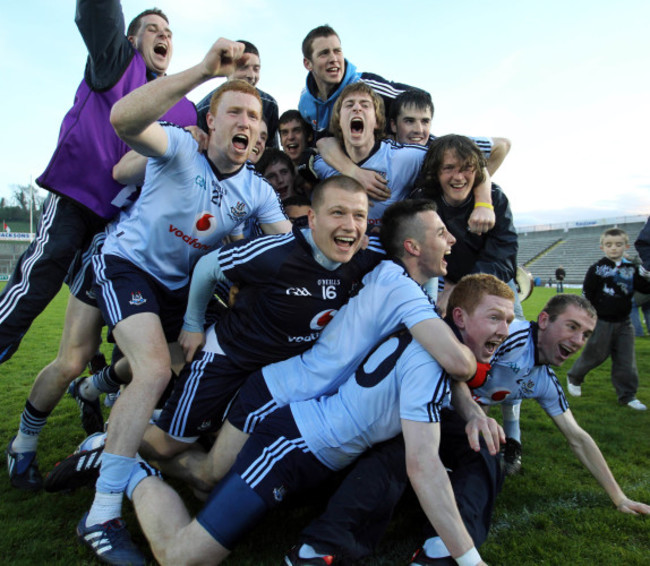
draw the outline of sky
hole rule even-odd
[[[170,74],[200,62],[212,43],[220,37],[251,40],[261,52],[262,69],[259,87],[277,98],[281,112],[296,106],[307,75],[302,63],[301,42],[310,29],[328,22],[339,34],[345,55],[357,68],[430,91],[436,108],[431,130],[438,135],[450,133],[510,138],[513,149],[494,178],[509,197],[517,226],[650,214],[650,160],[647,146],[650,132],[650,44],[647,28],[650,17],[650,1],[624,0],[614,3],[601,0],[485,1],[465,0],[343,1],[311,2],[288,0],[154,0],[168,14],[175,40]],[[62,118],[70,107],[85,66],[86,51],[74,22],[75,4],[72,0],[5,2],[0,19],[0,91],[3,134],[0,138],[0,197],[10,198],[14,184],[28,184],[44,170],[53,152]],[[123,0],[126,22],[153,4],[147,0]],[[195,103],[221,82],[217,78],[189,94]]]

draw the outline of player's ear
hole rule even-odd
[[[397,134],[396,128],[396,124],[395,120],[391,119],[390,122],[390,130],[392,134],[396,136]]]
[[[306,58],[303,58],[303,64],[305,68],[306,69],[311,72],[313,70],[313,66],[310,60]]]
[[[544,311],[541,311],[538,316],[538,325],[540,329],[545,330],[550,322],[550,318],[548,312]]]
[[[214,121],[214,117],[210,111],[208,111],[206,115],[206,121],[208,128],[209,132],[215,130]]]
[[[315,218],[315,213],[314,208],[310,207],[307,214],[308,221],[308,225],[311,230],[314,230],[315,224],[314,220]]]
[[[416,256],[420,255],[419,243],[413,239],[409,238],[403,241],[403,246],[405,250],[409,255]]]
[[[465,329],[465,313],[461,307],[454,307],[452,313],[452,318],[455,324],[458,329]]]

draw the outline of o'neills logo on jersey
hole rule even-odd
[[[190,246],[199,249],[207,251],[209,247],[198,240],[198,238],[185,234],[181,229],[174,226],[175,225],[170,224],[169,231],[177,237],[181,238],[185,242]]]
[[[333,318],[337,311],[336,309],[328,309],[320,312],[313,317],[310,323],[310,328],[313,330],[322,330]]]

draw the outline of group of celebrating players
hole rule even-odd
[[[156,8],[139,14],[126,29],[119,0],[77,0],[77,24],[89,51],[88,63],[73,106],[64,119],[56,152],[38,184],[50,191],[37,235],[0,297],[0,363],[12,357],[31,322],[67,281],[71,290],[58,357],[39,373],[6,454],[11,482],[17,489],[59,491],[96,481],[94,503],[77,525],[77,536],[100,560],[112,564],[145,564],[145,557],[132,541],[121,516],[124,493],[131,500],[155,558],[165,564],[220,563],[262,515],[296,491],[316,486],[337,473],[342,479],[324,514],[307,527],[283,561],[290,565],[321,565],[352,562],[373,552],[405,488],[413,486],[429,531],[410,564],[484,564],[477,549],[487,536],[494,504],[505,474],[501,444],[516,448],[505,457],[508,466],[520,465],[518,402],[534,397],[567,438],[572,449],[622,512],[648,514],[650,506],[626,498],[592,438],[576,422],[553,370],[583,346],[597,323],[594,308],[581,296],[560,294],[547,303],[535,323],[524,321],[515,289],[517,238],[507,197],[490,179],[508,153],[507,139],[429,135],[433,106],[428,93],[357,70],[343,55],[339,36],[327,25],[311,30],[302,44],[307,80],[298,109],[279,116],[275,99],[258,89],[260,55],[251,43],[218,39],[197,66],[167,76],[173,43],[166,15]],[[36,459],[38,436],[66,390],[79,402],[89,438],[43,480]],[[194,519],[178,494],[160,476],[181,478],[209,499]],[[104,323],[116,345],[111,364],[79,378],[97,352]],[[229,79],[195,107],[185,95],[215,76]],[[105,433],[99,395],[120,392]],[[503,403],[505,432],[485,409]],[[278,136],[286,154],[274,149]]]

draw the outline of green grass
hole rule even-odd
[[[603,491],[570,452],[563,438],[536,403],[526,402],[522,408],[523,474],[508,479],[498,501],[491,534],[480,552],[490,565],[644,565],[650,563],[650,518],[625,515],[616,511]],[[11,488],[6,480],[0,482],[0,565],[49,565],[94,564],[94,559],[75,541],[74,526],[92,501],[92,491],[83,490],[71,495],[49,494],[26,494]],[[606,363],[589,375],[583,389],[583,397],[569,400],[577,421],[596,439],[625,493],[633,499],[650,502],[650,412],[637,412],[618,406],[609,378],[610,363]],[[0,440],[4,446],[15,433],[23,406],[37,372],[55,357],[61,331],[67,296],[65,289],[34,324],[26,336],[18,353],[0,368]],[[273,513],[236,549],[227,565],[278,565],[283,554],[295,541],[301,529],[318,510],[311,506],[298,504]],[[40,440],[39,457],[41,471],[46,472],[61,458],[71,452],[84,436],[79,422],[77,406],[68,398],[64,398],[50,418]],[[364,565],[405,565],[411,553],[420,542],[417,514],[403,506],[399,511],[376,557],[363,561]],[[637,361],[641,378],[639,398],[647,403],[650,399],[650,338],[637,338]],[[546,288],[537,288],[524,306],[527,317],[533,317],[554,291]],[[136,524],[131,506],[127,501],[124,514],[136,541],[145,549],[146,543]],[[561,382],[565,383],[569,364],[557,372]],[[200,505],[183,491],[192,510],[197,511]]]

